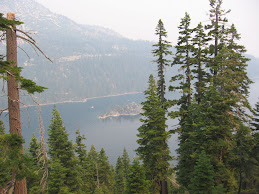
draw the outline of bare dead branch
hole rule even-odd
[[[21,37],[17,35],[17,37],[21,38],[22,39],[27,42],[28,44],[29,42],[29,44],[33,49],[37,55],[38,57],[39,55],[36,48],[35,47],[32,43],[32,42],[23,37]],[[24,38],[25,39],[23,39],[23,38]]]
[[[44,55],[46,59],[47,59],[53,63],[53,61],[39,48],[36,44],[36,43],[28,39],[21,36],[17,35],[17,37],[22,39],[29,43],[31,43],[39,52],[40,50],[40,54],[41,52],[43,56]]]
[[[8,110],[8,108],[3,108],[5,109],[1,109],[0,112],[0,117],[1,115],[4,111]]]
[[[30,57],[26,51],[22,48],[20,46],[16,46],[23,51],[27,56],[30,60]]]
[[[4,88],[5,84],[5,80],[3,79],[2,91],[6,96],[5,90],[5,86]]]
[[[28,105],[27,105],[21,101],[19,99],[19,103],[22,104],[26,111],[26,113],[28,120],[28,128],[30,128],[30,118],[28,110],[28,107],[29,109]]]
[[[40,146],[41,152],[37,155],[40,156],[39,161],[39,163],[42,162],[42,169],[44,170],[43,175],[40,182],[41,187],[42,191],[43,194],[47,186],[48,173],[48,169],[47,162],[48,158],[47,153],[45,147],[44,135],[44,131],[45,131],[41,114],[41,109],[40,105],[36,99],[30,94],[31,97],[34,102],[37,106],[38,110],[38,116],[40,124],[40,135],[41,137],[40,142]]]
[[[6,71],[7,73],[12,76],[15,77],[12,73],[7,70]]]
[[[35,43],[36,43],[36,40],[32,38],[29,34],[19,29],[16,29],[16,31],[23,33],[25,35]]]

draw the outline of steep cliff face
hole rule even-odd
[[[4,0],[1,3],[0,12],[4,13],[11,12],[15,13],[17,19],[24,22],[19,28],[31,34],[37,40],[39,47],[55,62],[52,64],[41,56],[37,56],[35,52],[28,44],[23,41],[19,40],[19,45],[30,57],[30,58],[19,48],[19,65],[24,67],[23,74],[24,76],[34,80],[39,84],[49,88],[49,89],[38,97],[41,103],[56,102],[70,100],[77,100],[83,98],[128,92],[143,91],[146,86],[146,81],[149,74],[155,70],[155,66],[151,64],[152,58],[151,53],[152,43],[144,41],[135,41],[127,39],[112,30],[96,26],[80,25],[65,17],[54,13],[33,0]],[[2,43],[0,52],[4,52]]]

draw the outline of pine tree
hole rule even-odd
[[[179,162],[177,168],[177,178],[181,185],[190,191],[191,189],[189,183],[193,175],[195,162],[202,150],[206,150],[207,155],[211,158],[211,163],[215,169],[214,180],[215,187],[219,190],[227,192],[237,192],[238,188],[238,181],[240,184],[239,172],[244,172],[244,165],[247,161],[247,156],[240,151],[249,145],[250,132],[248,128],[243,126],[248,126],[248,119],[247,110],[251,110],[248,101],[248,89],[251,82],[247,76],[246,69],[248,59],[244,57],[245,49],[243,46],[237,44],[236,41],[240,38],[233,24],[229,29],[225,25],[228,20],[222,17],[229,12],[221,9],[222,0],[210,0],[211,8],[211,25],[205,26],[209,31],[209,37],[204,33],[201,24],[194,31],[195,35],[192,40],[194,45],[193,54],[193,61],[195,65],[193,71],[196,75],[196,99],[192,100],[184,116],[180,113],[180,117],[179,144],[178,155],[179,153]],[[214,44],[210,45],[209,53],[206,48],[206,45],[210,39],[214,39]],[[200,69],[203,63],[208,70]],[[237,160],[244,161],[237,164]],[[180,107],[183,104],[179,103]]]
[[[8,94],[8,104],[10,133],[15,133],[22,137],[21,123],[20,112],[19,89],[25,89],[29,94],[33,94],[36,92],[40,93],[44,91],[45,87],[39,86],[34,82],[21,76],[21,72],[22,68],[17,66],[17,38],[16,33],[19,30],[16,30],[16,25],[23,23],[15,20],[15,14],[11,13],[7,13],[7,18],[4,18],[2,13],[0,13],[0,29],[1,37],[0,41],[4,40],[6,35],[6,46],[7,44],[6,55],[7,61],[4,61],[4,56],[0,54],[0,78],[7,82]],[[21,180],[15,180],[15,186],[14,193],[27,193],[26,183],[26,179]],[[36,42],[32,38],[25,33],[22,34],[25,35],[29,38],[28,42]],[[36,44],[30,44],[35,46],[35,48],[41,51]],[[21,145],[21,151],[23,154],[23,148]],[[14,168],[12,173],[15,174]],[[27,38],[22,37],[23,40]]]
[[[19,136],[16,134],[6,134],[5,135],[3,122],[0,122],[0,151],[1,149],[0,156],[0,193],[3,192],[3,189],[10,189],[10,187],[12,187],[15,180],[19,181],[23,179],[28,175],[29,171],[27,162],[28,160],[27,156],[20,152],[21,149],[24,142],[24,141],[21,136]],[[15,172],[15,174],[13,174],[13,169]]]
[[[83,167],[85,167],[85,165],[87,158],[87,152],[85,144],[81,141],[86,140],[85,136],[80,134],[80,132],[79,128],[76,132],[76,146],[75,151],[78,155],[80,161]]]
[[[79,175],[79,170],[75,156],[72,144],[72,142],[68,140],[68,136],[67,132],[60,115],[56,108],[56,106],[54,106],[53,110],[53,114],[49,128],[49,136],[48,140],[49,148],[49,153],[54,164],[59,168],[64,168],[65,178],[64,184],[68,188],[70,192],[80,192],[81,190],[82,179]],[[57,176],[53,173],[55,173],[58,171],[53,171],[51,167],[50,174],[50,179],[52,175],[53,177]],[[56,163],[60,162],[60,164],[59,165]]]
[[[92,145],[90,150],[88,154],[87,163],[87,169],[86,173],[87,179],[87,188],[85,188],[88,194],[89,193],[94,193],[95,189],[101,186],[99,184],[98,186],[99,176],[99,172],[97,168],[98,168],[98,153],[96,151],[94,146]],[[97,175],[98,173],[98,177]]]
[[[208,80],[207,73],[205,69],[208,65],[208,41],[211,39],[207,37],[207,36],[201,23],[199,23],[197,27],[193,29],[194,35],[192,39],[193,49],[192,47],[193,63],[194,67],[192,71],[194,74],[195,79],[196,77],[195,87],[196,91],[195,96],[198,104],[200,103],[206,89]]]
[[[230,133],[234,133],[234,136],[236,141],[237,149],[239,149],[239,153],[238,155],[240,162],[239,168],[239,172],[243,172],[243,165],[248,158],[242,153],[245,153],[245,144],[249,143],[250,135],[250,129],[244,126],[248,124],[248,122],[246,110],[252,110],[248,101],[248,92],[249,84],[253,82],[248,78],[246,71],[247,64],[246,63],[249,59],[243,56],[246,50],[245,50],[244,46],[236,44],[236,40],[240,40],[240,37],[236,30],[234,25],[230,25],[232,26],[227,30],[227,34],[226,39],[216,57],[216,59],[218,66],[218,73],[214,80],[217,85],[217,89],[223,101],[222,102],[226,108],[225,111],[225,116],[220,123],[225,123],[227,119],[233,122],[229,122],[229,129]],[[242,178],[241,173],[239,177],[239,191],[241,187]],[[230,186],[229,186],[228,189],[235,188]],[[229,138],[224,137],[225,141]],[[229,170],[234,167],[233,165]],[[232,144],[236,144],[233,141]]]
[[[35,136],[35,133],[33,133],[29,148],[29,152],[31,157],[31,163],[30,168],[32,172],[29,177],[28,175],[27,178],[27,188],[30,194],[31,193],[41,193],[41,179],[44,173],[41,166],[40,156],[41,158],[40,148],[40,144]]]
[[[101,187],[103,192],[106,193],[113,193],[114,181],[113,173],[113,169],[109,163],[108,157],[107,156],[103,148],[102,148],[98,156],[98,171],[100,187]]]
[[[197,194],[206,194],[213,193],[214,187],[214,170],[212,165],[210,161],[210,158],[206,155],[205,151],[202,151],[196,164],[194,168],[193,176],[191,180],[190,189],[190,193]]]
[[[33,160],[35,165],[37,165],[39,157],[40,145],[40,144],[35,136],[35,133],[33,133],[32,136],[31,143],[30,141],[29,151],[32,156]]]
[[[115,182],[114,193],[117,194],[121,194],[125,193],[126,189],[126,181],[125,177],[124,168],[123,162],[121,156],[119,156],[116,163],[115,174]]]
[[[129,156],[126,150],[126,148],[124,148],[122,158],[123,163],[124,167],[125,178],[127,179],[128,174],[130,166],[130,161]]]
[[[4,56],[0,55],[0,74],[1,72],[0,78],[3,78],[3,80],[7,81],[7,85],[8,91],[7,90],[8,99],[7,97],[8,103],[9,127],[10,134],[16,134],[22,137],[21,121],[20,112],[19,89],[18,82],[21,81],[17,78],[23,78],[20,76],[21,68],[17,66],[17,47],[16,24],[22,24],[15,20],[15,15],[11,13],[7,13],[7,18],[4,18],[2,13],[0,13],[0,33],[5,35],[0,37],[2,42],[4,36],[6,39],[6,57],[7,61],[3,60]],[[27,193],[26,182],[25,178],[22,180],[15,180],[15,186],[14,193]],[[23,148],[21,145],[21,153],[24,153]],[[16,172],[13,170],[14,177]]]
[[[48,191],[50,194],[63,193],[62,191],[66,190],[67,191],[69,189],[66,183],[65,184],[66,179],[65,181],[67,175],[66,170],[63,166],[60,160],[56,157],[51,160],[51,166],[49,179],[48,184]],[[67,193],[69,193],[68,191]]]
[[[171,61],[171,60],[167,58],[173,53],[169,50],[172,46],[171,43],[168,41],[164,39],[167,38],[167,33],[164,27],[164,25],[161,19],[160,19],[156,28],[156,33],[154,34],[158,35],[158,43],[152,46],[156,48],[152,51],[154,56],[158,58],[157,59],[153,61],[156,62],[158,66],[158,76],[157,93],[161,102],[161,107],[167,110],[168,106],[167,100],[165,98],[165,92],[166,88],[165,79],[165,73],[164,71],[165,67],[170,65]],[[162,179],[160,185],[161,183],[161,190],[162,194],[167,193],[167,183],[165,179]],[[168,147],[166,142],[167,141],[163,142],[164,147],[162,152],[167,152]],[[165,161],[163,162],[167,163],[168,158],[166,157],[162,159]]]
[[[183,95],[180,100],[181,105],[181,109],[185,110],[185,112],[187,108],[191,103],[192,91],[191,82],[193,78],[192,79],[191,70],[193,60],[191,56],[191,51],[193,50],[193,46],[191,43],[191,35],[193,30],[189,28],[191,19],[188,13],[185,13],[185,17],[181,19],[181,23],[178,28],[179,28],[179,35],[180,33],[176,47],[177,51],[175,56],[172,65],[181,65],[180,69],[185,70],[184,75],[180,76],[173,77],[172,80],[176,80],[176,77],[181,78],[182,78],[181,87],[183,94]],[[184,78],[187,78],[185,82]]]
[[[146,97],[146,101],[142,102],[144,113],[142,113],[143,118],[139,120],[144,124],[137,130],[139,131],[137,143],[140,144],[136,151],[137,153],[143,161],[147,173],[147,177],[152,183],[152,189],[155,193],[160,191],[160,182],[166,178],[169,165],[168,161],[172,159],[169,153],[169,149],[167,143],[167,141],[170,136],[166,130],[167,126],[165,123],[167,119],[165,116],[166,110],[162,107],[162,103],[160,99],[154,79],[152,75],[150,75],[149,80],[149,86],[145,93]]]
[[[243,191],[251,189],[251,186],[249,189],[250,182],[254,181],[255,170],[258,169],[259,166],[253,165],[252,160],[257,157],[256,156],[252,156],[253,143],[253,139],[249,127],[244,125],[240,123],[241,126],[237,132],[235,136],[236,144],[235,149],[234,147],[233,152],[235,156],[235,160],[233,160],[233,164],[235,164],[236,172],[236,178],[238,182],[238,193],[242,193],[240,192]]]
[[[200,109],[201,114],[197,115],[197,120],[200,121],[199,131],[201,132],[201,135],[197,137],[197,140],[200,136],[200,140],[196,141],[197,143],[200,142],[200,147],[205,149],[208,155],[210,156],[212,164],[215,169],[215,186],[222,186],[231,190],[236,184],[234,179],[231,180],[232,173],[233,171],[228,164],[229,160],[229,156],[231,155],[232,149],[235,143],[233,140],[234,137],[232,131],[235,127],[232,116],[229,112],[229,107],[225,103],[225,98],[219,94],[217,89],[211,85],[206,92],[204,98],[201,102]]]
[[[136,158],[135,157],[132,164],[130,167],[127,180],[127,186],[126,193],[133,194],[137,194],[148,193],[147,185],[145,177],[145,171],[143,167],[140,163],[138,159]]]
[[[164,25],[161,19],[160,19],[156,28],[156,33],[154,34],[158,35],[159,38],[158,43],[152,46],[156,48],[152,51],[155,58],[156,57],[158,58],[153,62],[157,63],[158,67],[158,95],[163,103],[166,101],[165,96],[166,85],[165,84],[165,78],[164,72],[165,66],[169,66],[169,65],[171,61],[165,57],[168,55],[172,55],[172,53],[169,49],[172,47],[170,43],[166,40],[164,39],[167,37],[167,33],[164,27]]]
[[[84,143],[82,141],[86,139],[83,135],[80,134],[80,130],[79,128],[76,132],[76,140],[75,151],[78,157],[78,167],[81,168],[80,176],[82,180],[82,188],[87,188],[88,179],[87,174],[88,163],[88,159],[86,147]]]
[[[191,146],[189,138],[190,138],[189,131],[191,130],[190,126],[193,120],[189,118],[190,116],[189,111],[191,104],[192,96],[192,92],[193,94],[191,83],[193,79],[192,70],[193,63],[197,61],[192,57],[192,52],[194,51],[194,47],[192,44],[192,35],[193,29],[190,28],[190,23],[191,19],[188,13],[185,13],[185,17],[181,19],[180,25],[178,26],[179,30],[179,36],[176,48],[177,50],[172,66],[176,65],[180,65],[180,69],[185,71],[182,73],[172,77],[171,82],[180,81],[179,86],[170,86],[169,90],[172,91],[181,90],[182,94],[180,99],[175,101],[174,106],[175,104],[179,105],[179,111],[173,111],[169,114],[172,118],[179,117],[179,126],[176,130],[179,134],[179,140],[180,140],[178,152],[179,154],[179,162],[178,169],[181,169],[178,173],[178,181],[184,185],[188,182],[191,175],[190,173],[192,169],[191,166],[192,161],[190,157],[194,148],[189,148],[186,146]],[[189,168],[184,167],[186,164]]]
[[[181,22],[179,26],[179,34],[178,42],[176,47],[177,51],[173,61],[172,66],[176,65],[180,65],[180,70],[184,70],[184,72],[175,76],[171,78],[171,82],[180,81],[179,86],[170,86],[169,91],[179,91],[183,93],[180,99],[174,101],[173,105],[179,105],[179,111],[173,111],[169,114],[173,118],[179,117],[179,127],[174,131],[179,133],[179,148],[177,151],[179,155],[179,159],[177,175],[178,180],[182,186],[187,187],[191,177],[192,177],[191,173],[193,169],[193,162],[196,160],[191,157],[194,151],[194,147],[193,143],[191,139],[192,137],[190,133],[193,129],[192,124],[193,123],[191,110],[193,110],[192,99],[193,93],[191,84],[193,79],[192,71],[194,63],[199,63],[197,59],[195,59],[196,55],[191,52],[198,51],[194,49],[192,35],[193,29],[190,28],[190,23],[191,19],[188,13],[185,13],[185,17],[181,19]]]
[[[206,29],[210,30],[209,31],[208,35],[214,40],[214,44],[210,46],[210,53],[215,56],[212,59],[210,64],[211,72],[214,76],[216,76],[218,71],[218,65],[216,60],[215,59],[222,47],[222,43],[224,42],[225,36],[226,34],[225,25],[228,21],[225,15],[229,13],[231,11],[229,10],[226,11],[222,9],[222,6],[223,0],[209,0],[211,8],[210,11],[210,18],[211,24],[207,25],[206,24]]]

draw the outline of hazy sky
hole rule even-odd
[[[157,41],[157,38],[154,34],[157,23],[160,18],[163,22],[168,33],[168,41],[171,41],[173,45],[175,45],[178,37],[178,27],[180,20],[184,16],[187,11],[190,15],[192,20],[191,27],[195,27],[200,21],[208,24],[209,0],[72,0],[36,0],[48,8],[52,11],[66,16],[80,24],[85,24],[96,25],[106,27],[111,29],[130,39],[136,39]],[[241,44],[245,45],[249,53],[259,58],[259,48],[256,47],[259,45],[259,0],[223,0],[223,8],[227,10],[231,8],[231,12],[227,16],[230,22],[235,24],[238,31],[241,35]]]

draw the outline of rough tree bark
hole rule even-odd
[[[21,123],[20,114],[19,93],[18,84],[13,75],[8,74],[8,78],[9,78],[7,82],[8,92],[8,101],[9,119],[10,133],[15,133],[19,135],[20,136],[22,136]],[[6,38],[7,38],[6,42],[7,46],[7,61],[13,61],[12,66],[17,66],[17,46],[16,33],[15,28],[11,30],[7,30]],[[15,194],[27,194],[26,179],[24,178],[23,180],[15,182],[14,191]],[[7,13],[7,19],[11,20],[15,20],[15,14],[11,13]],[[23,153],[23,147],[20,152]]]

